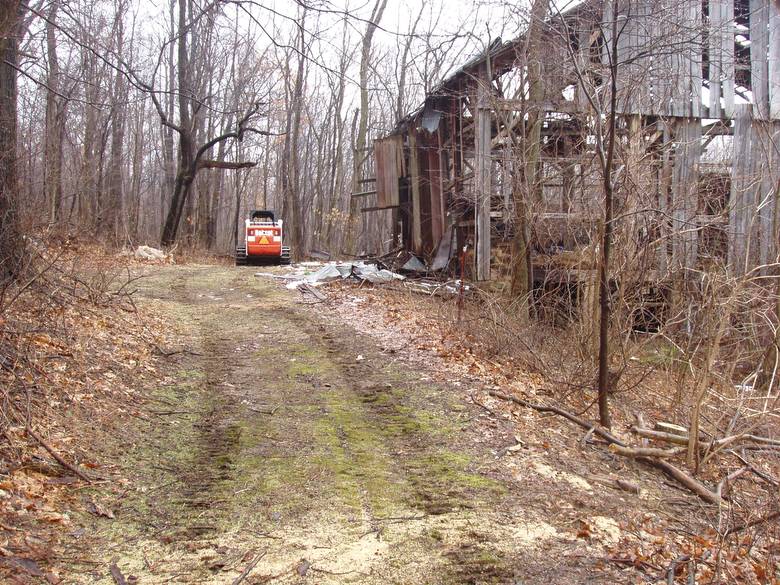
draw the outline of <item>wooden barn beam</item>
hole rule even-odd
[[[491,117],[489,87],[489,79],[486,73],[482,73],[477,82],[475,146],[475,176],[476,180],[474,184],[476,229],[476,279],[481,281],[490,280],[491,238],[490,217],[491,183]]]

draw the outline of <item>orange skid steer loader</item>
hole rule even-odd
[[[236,248],[235,262],[237,266],[260,264],[290,264],[290,248],[283,245],[283,223],[282,219],[276,220],[272,211],[264,210],[253,210],[245,221],[244,240],[244,245]]]

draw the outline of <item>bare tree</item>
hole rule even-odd
[[[359,79],[360,89],[360,107],[357,113],[357,128],[353,148],[353,193],[359,192],[360,182],[363,178],[362,171],[362,164],[367,155],[366,149],[368,132],[369,98],[368,78],[373,37],[387,5],[387,0],[376,0],[362,40],[361,47],[360,75]],[[346,250],[350,253],[355,253],[357,218],[358,211],[356,199],[350,198]]]

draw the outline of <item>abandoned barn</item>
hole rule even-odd
[[[525,228],[535,285],[546,279],[592,281],[603,221],[603,167],[597,153],[609,115],[616,115],[615,266],[632,266],[647,282],[662,282],[713,263],[726,263],[735,275],[776,261],[779,212],[776,194],[780,177],[780,3],[776,0],[616,0],[591,0],[563,12],[551,11],[543,23],[542,100],[529,100],[526,37],[507,42],[496,41],[427,94],[423,105],[400,121],[390,134],[376,141],[368,163],[375,165],[376,188],[360,193],[366,212],[392,210],[392,243],[425,258],[437,270],[447,265],[468,244],[470,276],[485,281],[506,272],[512,233]],[[525,166],[530,148],[527,124],[535,107],[542,115],[536,185],[528,185]]]

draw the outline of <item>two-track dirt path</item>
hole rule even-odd
[[[550,495],[550,481],[532,469],[508,467],[498,454],[513,441],[513,431],[498,423],[484,434],[485,412],[464,400],[463,392],[431,382],[425,371],[390,358],[377,343],[344,322],[325,317],[326,305],[303,306],[298,297],[248,268],[185,266],[148,268],[139,286],[138,301],[170,316],[177,325],[178,352],[167,357],[168,379],[164,386],[150,389],[149,414],[128,420],[128,431],[114,449],[130,481],[115,504],[115,518],[81,517],[80,542],[93,560],[73,567],[74,582],[112,581],[106,569],[112,558],[125,576],[134,575],[140,583],[233,583],[246,568],[252,568],[242,583],[623,583],[611,567],[598,561],[604,552],[577,538],[576,516],[592,513],[602,496],[592,490],[572,506]]]

